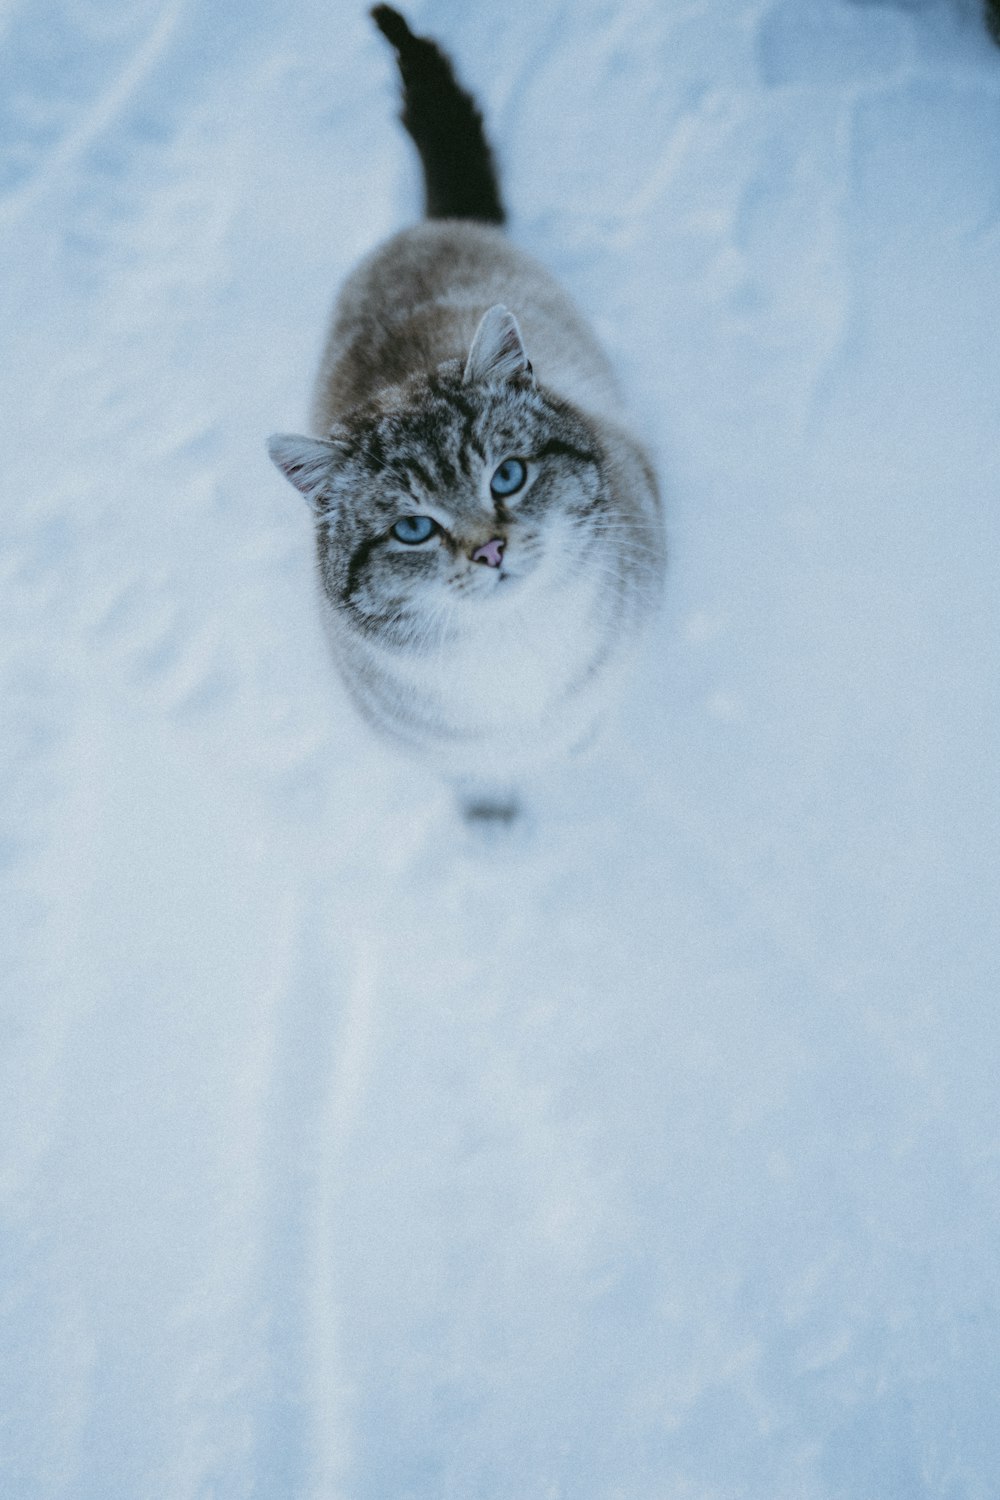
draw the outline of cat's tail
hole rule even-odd
[[[985,14],[987,27],[994,40],[1000,46],[1000,0],[985,0]]]
[[[458,218],[502,225],[506,217],[500,195],[496,169],[480,113],[472,96],[458,84],[451,62],[434,41],[413,35],[405,18],[388,5],[375,5],[370,14],[396,52],[403,85],[402,123],[416,144],[424,170],[426,214],[431,219]]]

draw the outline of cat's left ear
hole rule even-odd
[[[527,355],[516,318],[505,306],[496,303],[484,314],[475,333],[463,376],[464,384],[488,380],[497,381],[532,376],[532,367]]]
[[[323,494],[334,460],[341,455],[340,447],[331,442],[290,434],[276,434],[269,439],[268,450],[271,459],[288,480],[305,496],[314,510],[321,509]]]

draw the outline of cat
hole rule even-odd
[[[531,774],[571,753],[590,737],[643,625],[658,603],[665,560],[661,501],[651,461],[627,426],[609,364],[581,315],[548,272],[509,242],[494,160],[477,107],[435,41],[415,36],[399,12],[380,4],[370,14],[396,52],[403,88],[402,122],[416,144],[423,168],[427,218],[383,243],[349,275],[336,304],[315,388],[311,420],[313,436],[275,435],[268,444],[272,460],[311,505],[315,519],[323,613],[332,652],[350,695],[371,724],[453,782],[468,818],[511,820]]]

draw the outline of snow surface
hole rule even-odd
[[[529,830],[491,849],[470,845],[444,796],[360,728],[328,666],[315,603],[309,515],[265,459],[267,433],[301,426],[332,292],[360,253],[418,212],[416,164],[398,124],[392,59],[361,8],[336,0],[5,0],[0,91],[0,280],[2,897],[0,1496],[21,1500],[994,1500],[1000,1492],[1000,1211],[997,652],[1000,329],[1000,61],[970,0],[878,5],[838,0],[598,0],[493,7],[427,0],[409,13],[448,46],[489,112],[518,240],[554,269],[604,337],[666,479],[672,561],[664,610],[633,695],[601,758],[540,791]]]

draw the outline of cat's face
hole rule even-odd
[[[464,369],[458,360],[389,393],[381,405],[357,412],[325,441],[288,438],[272,442],[272,456],[289,478],[310,498],[316,515],[322,578],[328,599],[358,629],[398,645],[429,646],[469,627],[468,611],[502,607],[524,589],[570,587],[599,557],[606,523],[600,452],[586,422],[535,384],[526,356],[498,368],[498,350],[476,370],[476,344]]]

